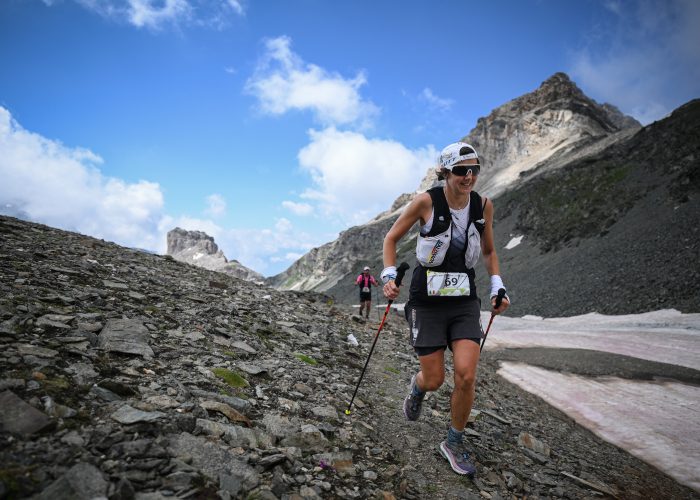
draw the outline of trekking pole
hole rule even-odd
[[[351,411],[350,410],[366,370],[380,333],[384,324],[392,304],[394,300],[389,300],[382,319],[376,334],[366,361],[358,381],[352,397],[347,409],[345,411],[345,415],[350,415]],[[397,270],[397,275],[394,281],[397,287],[400,286],[405,273],[410,267],[407,263],[403,262]]]
[[[380,307],[380,298],[378,290],[378,287],[375,286],[376,307],[376,308],[378,316],[378,320],[382,319],[381,318]]]
[[[506,293],[505,288],[500,288],[497,293],[495,308],[499,308]],[[490,318],[483,340],[480,347],[480,354],[483,349],[484,345],[492,323],[495,316],[495,312],[492,312]]]

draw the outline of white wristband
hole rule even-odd
[[[501,278],[499,275],[493,275],[490,277],[491,283],[491,287],[490,298],[492,298],[498,295],[498,293],[499,289],[504,288],[505,290],[505,287]]]
[[[395,266],[387,266],[382,272],[380,276],[381,280],[385,284],[392,280],[395,280],[397,272],[397,270]]]

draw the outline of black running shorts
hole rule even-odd
[[[460,339],[468,339],[480,344],[482,333],[480,318],[480,300],[470,300],[459,304],[439,303],[426,306],[420,305],[406,307],[405,313],[409,326],[409,341],[418,355],[426,355],[441,349],[451,346],[452,341]]]
[[[370,293],[372,292],[360,292],[360,302],[369,301],[371,301],[372,294]]]

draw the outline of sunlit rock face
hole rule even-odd
[[[538,167],[550,170],[582,156],[587,155],[638,130],[641,126],[636,120],[623,114],[611,104],[599,104],[585,95],[565,73],[556,73],[541,84],[538,89],[510,101],[493,110],[487,117],[479,118],[475,127],[462,140],[474,146],[482,159],[482,169],[479,180],[479,192],[494,198],[520,179],[522,175]],[[421,189],[428,189],[435,181],[435,175],[430,170],[421,184]]]
[[[260,281],[264,279],[262,275],[244,266],[235,260],[229,261],[215,242],[214,238],[201,231],[189,231],[179,228],[175,228],[167,233],[167,254],[179,261],[184,262],[210,270],[222,272],[250,281]]]

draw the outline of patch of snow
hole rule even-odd
[[[531,316],[520,318],[501,316],[495,317],[485,349],[495,349],[511,347],[540,347],[589,349],[630,356],[642,359],[677,365],[700,370],[700,314],[684,314],[672,309],[667,309],[643,314],[611,316],[594,313],[571,317],[536,320]],[[490,312],[482,311],[482,325],[488,324]]]
[[[207,254],[205,254],[201,252],[197,252],[192,256],[192,260],[194,261],[198,260],[206,255]]]
[[[519,363],[503,362],[498,374],[527,391],[540,397],[549,404],[562,411],[606,441],[610,442],[658,468],[682,484],[700,492],[700,420],[700,387],[671,382],[661,382],[632,381],[613,377],[593,378],[561,373]]]
[[[524,235],[520,235],[522,236],[513,237],[504,248],[509,250],[519,245],[523,239]]]

